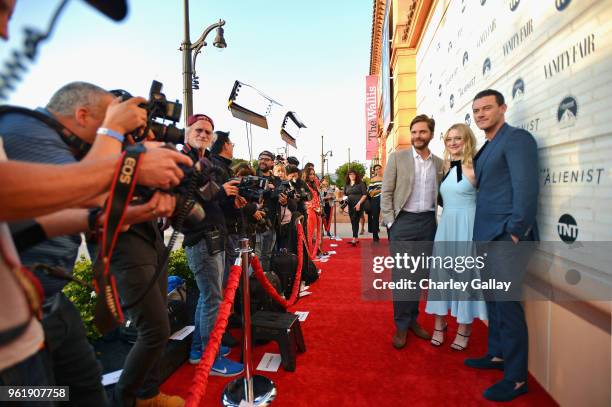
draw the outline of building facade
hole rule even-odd
[[[430,147],[441,157],[443,150],[442,135],[454,123],[461,122],[470,126],[482,145],[485,137],[472,120],[471,103],[476,92],[490,87],[504,93],[508,107],[506,119],[509,124],[527,129],[537,140],[541,167],[538,224],[543,243],[536,256],[538,266],[546,271],[548,292],[543,293],[533,286],[527,287],[529,301],[525,302],[530,335],[530,371],[561,405],[610,405],[612,242],[612,129],[607,110],[612,104],[612,8],[608,0],[374,0],[369,74],[378,76],[378,160],[384,165],[390,152],[410,146],[409,122],[418,114],[428,114],[436,119],[436,133]]]

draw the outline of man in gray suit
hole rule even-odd
[[[438,186],[442,177],[443,160],[432,154],[428,147],[434,133],[435,121],[426,115],[419,115],[413,119],[410,126],[412,147],[397,151],[390,155],[384,174],[381,198],[381,209],[384,222],[387,227],[392,254],[407,252],[409,256],[429,255],[436,230],[436,215]],[[405,346],[408,329],[412,330],[416,336],[426,340],[432,337],[417,322],[420,291],[416,288],[407,292],[393,291],[394,318],[396,329],[392,339],[392,344],[397,350]],[[413,274],[394,268],[392,272],[394,281],[398,281],[402,278],[419,278],[427,271],[422,269]],[[401,242],[422,242],[420,243],[399,243]]]

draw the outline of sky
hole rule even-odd
[[[279,133],[282,118],[287,110],[295,111],[308,128],[301,130],[297,142],[298,150],[289,147],[289,154],[297,157],[303,163],[311,161],[320,169],[321,135],[324,135],[324,150],[333,152],[329,162],[330,173],[347,160],[351,148],[351,160],[365,162],[365,137],[364,114],[365,80],[369,67],[372,0],[222,0],[190,0],[190,38],[194,43],[206,27],[222,18],[227,22],[224,27],[227,47],[222,50],[212,47],[215,30],[207,38],[209,44],[198,57],[195,69],[200,79],[200,90],[193,90],[194,112],[208,114],[215,120],[215,130],[230,131],[230,137],[236,143],[234,156],[241,158],[249,158],[244,122],[233,117],[226,107],[235,79],[251,85],[283,105],[272,108],[269,130],[253,126],[253,156],[265,149],[276,152],[285,147]],[[108,89],[121,88],[146,97],[153,78],[164,84],[163,92],[169,100],[182,99],[182,71],[180,47],[184,34],[183,0],[128,0],[129,14],[121,23],[114,22],[81,0],[71,0],[64,10],[51,38],[40,46],[37,58],[8,100],[9,104],[31,107],[44,106],[54,91],[70,81],[80,80],[90,82]],[[59,0],[18,0],[10,25],[10,41],[1,46],[0,59],[4,64],[13,49],[21,49],[24,27],[32,27],[44,32]]]

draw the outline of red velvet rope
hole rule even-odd
[[[192,382],[186,402],[186,407],[199,406],[205,394],[209,375],[213,364],[217,355],[223,334],[225,331],[234,301],[242,270],[240,266],[235,265],[231,267],[224,293],[224,299],[219,308],[218,314],[205,351],[200,362],[197,366],[195,375]]]
[[[254,255],[251,261],[251,265],[254,271],[254,275],[271,298],[286,309],[297,301],[301,279],[302,268],[303,264],[303,244],[298,244],[297,263],[297,268],[290,298],[288,300],[280,296],[276,290],[271,284],[265,275],[259,259]],[[302,241],[304,237],[303,232],[299,224],[297,224],[298,242]]]

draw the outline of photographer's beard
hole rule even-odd
[[[269,174],[271,171],[271,166],[268,165],[267,162],[260,162],[259,165],[259,169],[262,174]]]

